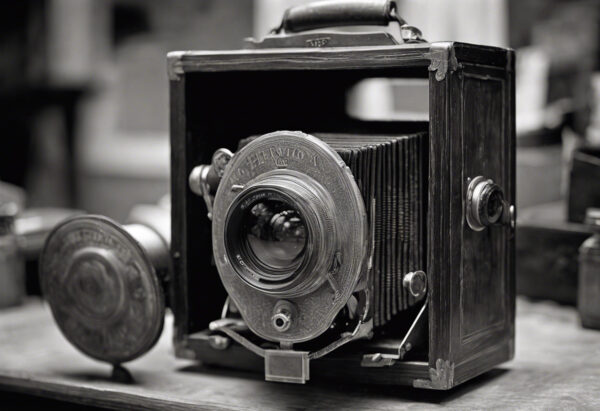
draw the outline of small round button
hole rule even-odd
[[[403,285],[409,292],[413,297],[418,298],[422,297],[426,293],[427,287],[427,277],[424,271],[417,271],[406,274],[403,278]]]
[[[294,317],[296,317],[296,308],[294,304],[288,301],[284,300],[280,300],[275,306],[271,320],[272,325],[274,329],[281,333],[285,332],[290,329],[294,320]]]

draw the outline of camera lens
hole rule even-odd
[[[331,264],[332,257],[335,253],[336,241],[336,233],[334,227],[333,204],[329,196],[318,183],[302,174],[288,170],[277,170],[265,174],[238,194],[229,206],[223,225],[223,237],[227,261],[237,276],[254,289],[274,295],[296,296],[305,294],[315,289],[327,279],[323,274]]]
[[[310,230],[300,204],[282,190],[278,188],[257,187],[242,195],[232,207],[226,227],[226,241],[230,253],[234,258],[234,262],[244,273],[245,278],[249,278],[247,274],[263,285],[281,285],[295,277],[298,270],[309,253],[310,243]]]
[[[293,267],[299,263],[306,247],[307,237],[305,223],[299,211],[286,201],[276,200],[259,201],[247,208],[242,220],[242,236],[253,256],[262,264],[273,270],[286,270]]]
[[[493,224],[499,220],[503,210],[503,201],[502,203],[503,198],[502,193],[498,190],[494,190],[489,196],[487,203],[487,207],[488,221]]]

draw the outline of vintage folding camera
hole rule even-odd
[[[447,390],[512,358],[514,350],[514,272],[515,168],[514,59],[512,50],[450,42],[426,43],[419,32],[397,16],[394,1],[320,2],[289,9],[279,27],[261,41],[249,40],[244,50],[171,52],[168,57],[171,99],[172,219],[170,246],[147,226],[136,224],[121,226],[103,217],[79,217],[57,227],[47,242],[42,263],[42,283],[57,322],[69,340],[87,354],[115,365],[139,356],[153,345],[161,329],[165,304],[173,310],[175,320],[174,341],[176,355],[219,366],[264,372],[265,380],[300,383],[321,378]],[[372,79],[420,79],[428,88],[428,117],[424,121],[360,119],[347,113],[348,91],[363,80]],[[400,37],[381,32],[333,32],[326,27],[354,24],[384,25],[394,22],[400,23]]]

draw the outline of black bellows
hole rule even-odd
[[[372,280],[373,288],[373,318],[375,327],[384,325],[400,312],[412,306],[417,302],[402,285],[403,276],[412,271],[425,269],[425,229],[424,224],[427,189],[425,173],[426,155],[426,132],[406,135],[363,135],[341,134],[317,134],[318,137],[335,149],[353,173],[363,197],[370,222],[370,231],[374,237]]]

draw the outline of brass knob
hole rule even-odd
[[[470,181],[467,192],[466,211],[466,217],[469,227],[475,231],[481,231],[488,226],[510,222],[511,218],[510,208],[504,198],[504,193],[501,187],[493,182],[493,180],[484,178],[483,176],[478,176]]]
[[[420,271],[411,272],[405,275],[402,282],[403,285],[409,292],[413,297],[418,298],[422,297],[426,293],[427,287],[427,277],[424,271]]]

